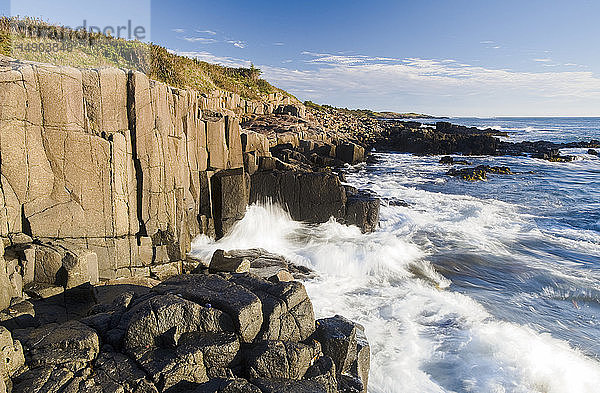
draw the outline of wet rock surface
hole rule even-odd
[[[509,167],[505,166],[496,166],[480,165],[476,167],[459,168],[461,169],[451,168],[447,173],[447,175],[460,178],[461,179],[469,181],[473,181],[486,180],[488,174],[497,174],[508,175],[513,174]]]
[[[98,297],[111,301],[88,305],[87,316],[62,322],[23,328],[14,322],[14,332],[0,326],[0,352],[9,361],[0,368],[0,379],[15,392],[122,392],[126,393],[175,392],[366,392],[369,364],[369,347],[360,326],[340,316],[315,321],[312,305],[301,282],[268,280],[248,272],[211,274],[205,273],[175,276],[151,288],[120,289],[113,295],[106,286],[99,287]],[[294,271],[293,264],[278,256],[259,249],[228,251],[231,258],[246,258],[252,268],[259,270],[275,266]]]

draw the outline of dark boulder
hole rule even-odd
[[[23,340],[23,344],[26,350],[26,355],[27,365],[31,368],[35,368],[49,366],[59,366],[73,372],[79,371],[95,359],[99,352],[100,341],[96,331],[81,322],[75,321],[71,321],[63,324],[49,324],[31,331]]]
[[[153,297],[136,305],[122,317],[122,322],[126,323],[124,341],[125,349],[131,351],[137,348],[143,348],[159,346],[176,346],[181,335],[191,332],[217,333],[234,331],[234,326],[230,317],[222,311],[214,308],[201,305],[172,294],[166,294]]]
[[[81,376],[73,378],[67,385],[62,392],[65,393],[73,393],[82,392],[97,393],[119,392],[128,393],[158,393],[158,391],[152,382],[147,379],[145,374],[131,358],[120,353],[110,350],[101,353],[95,362],[93,369],[88,377]]]
[[[358,145],[350,142],[339,144],[336,148],[336,158],[337,158],[345,163],[351,164],[355,164],[364,161],[365,149]]]
[[[237,273],[248,272],[250,269],[250,260],[241,256],[235,256],[223,250],[218,249],[214,252],[210,262],[209,268],[209,272],[212,273],[224,272]]]
[[[380,199],[376,197],[371,193],[365,191],[361,191],[348,197],[346,205],[346,210],[344,222],[349,225],[355,225],[359,227],[364,234],[375,230],[379,222]]]
[[[260,298],[262,306],[263,323],[257,339],[264,340],[302,341],[308,338],[315,331],[315,322],[312,304],[303,285],[296,281],[274,283],[249,274],[236,274],[231,277],[230,281],[249,290]]]
[[[324,355],[329,357],[335,362],[337,373],[349,373],[353,362],[357,359],[357,341],[356,337],[357,327],[353,322],[341,316],[337,315],[334,317],[321,319],[316,322],[316,327],[315,337],[321,344]]]
[[[217,275],[192,274],[172,277],[152,289],[156,292],[178,294],[184,298],[200,304],[206,305],[224,312],[232,319],[237,333],[241,336],[242,342],[251,342],[259,332],[263,323],[262,304],[257,296],[243,287],[227,280]]]
[[[470,165],[470,162],[469,162],[465,160],[457,160],[455,159],[451,156],[443,156],[439,161],[440,164],[451,165],[455,164],[460,165]]]
[[[330,217],[344,217],[346,196],[344,188],[335,174],[327,172],[281,171],[259,171],[252,176],[251,181],[250,202],[252,203],[269,199],[280,204],[287,209],[294,220],[319,223],[328,221]]]
[[[256,248],[258,249],[231,250],[227,252],[230,257],[235,258],[242,258],[250,261],[250,273],[261,278],[271,281],[280,281],[279,276],[279,272],[286,272],[292,275],[292,278],[298,279],[302,279],[314,277],[314,271],[307,267],[295,264],[280,255],[268,252],[267,250]]]
[[[136,348],[130,351],[131,355],[161,392],[168,391],[175,391],[209,381],[204,363],[202,350],[193,342],[183,340],[175,347]]]
[[[64,367],[42,366],[30,370],[22,374],[15,379],[13,385],[13,393],[57,393],[62,392],[63,389],[74,376],[74,372]]]
[[[444,156],[440,159],[439,163],[449,165],[453,164],[454,160],[453,157],[449,156]]]
[[[336,373],[335,364],[332,359],[326,356],[322,356],[318,359],[317,359],[307,371],[305,375],[305,379],[315,381],[323,385],[328,393],[336,393],[338,390],[338,385]]]
[[[318,320],[315,334],[315,338],[321,343],[323,354],[331,359],[335,364],[336,378],[340,386],[340,391],[346,391],[350,392],[354,391],[366,393],[368,384],[368,377],[370,365],[370,348],[365,336],[363,327],[341,316],[337,315],[335,317]]]
[[[295,342],[272,341],[270,340],[260,342],[251,348],[246,355],[246,359],[247,369],[250,377],[254,378],[277,379],[285,379],[298,380],[302,379],[314,360],[320,356],[321,350],[319,343],[314,340],[311,345]]]

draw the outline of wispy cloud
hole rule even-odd
[[[299,98],[348,107],[366,107],[383,110],[430,112],[449,115],[457,114],[482,116],[501,114],[530,116],[537,115],[587,115],[595,113],[600,105],[600,79],[591,72],[570,68],[560,69],[556,67],[542,72],[528,72],[477,66],[451,59],[427,59],[415,57],[399,58],[358,55],[342,55],[304,51],[304,62],[292,63],[291,59],[283,60],[279,66],[259,65],[265,78],[276,85],[296,94]],[[252,63],[246,59],[216,56],[206,51],[191,52],[177,52],[178,54],[231,67],[249,67]]]
[[[548,58],[534,58],[533,61],[538,62],[544,62],[542,63],[552,62],[552,59]]]
[[[229,40],[226,42],[238,48],[242,49],[246,47],[246,42],[237,40]]]
[[[195,32],[202,34],[217,35],[217,32],[210,30],[195,30]]]
[[[394,63],[403,61],[402,59],[385,57],[374,57],[362,55],[346,55],[317,53],[308,51],[304,51],[300,54],[313,57],[312,59],[307,60],[307,62],[312,63],[346,65],[358,65],[376,62]]]
[[[323,99],[326,103],[330,97],[337,97],[339,105],[350,105],[354,102],[363,102],[354,106],[400,110],[417,109],[415,102],[424,102],[424,111],[430,110],[433,103],[440,107],[440,100],[448,111],[462,110],[462,113],[478,114],[479,108],[494,108],[503,113],[516,113],[524,110],[523,100],[529,102],[544,103],[541,109],[550,111],[553,105],[564,111],[566,103],[585,100],[589,103],[589,107],[600,100],[600,79],[591,72],[555,70],[540,72],[526,72],[477,66],[458,62],[452,59],[395,58],[358,55],[337,55],[304,51],[302,55],[312,57],[306,60],[309,69],[292,69],[285,66],[279,67],[260,66],[268,80],[305,98]]]
[[[200,30],[196,29],[194,35],[180,36],[178,38],[186,41],[191,43],[206,44],[220,43],[223,44],[229,44],[241,49],[245,48],[247,45],[246,41],[232,39],[228,37],[224,37],[215,31],[211,30]],[[178,28],[180,29],[172,29],[179,34],[185,33],[184,29]]]
[[[276,42],[274,43],[273,44],[273,45],[278,46],[282,46],[286,45],[282,42]]]
[[[211,38],[201,37],[182,37],[183,40],[190,42],[204,44],[208,44],[217,42],[217,40]]]

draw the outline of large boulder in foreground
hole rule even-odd
[[[260,331],[256,337],[260,340],[304,341],[315,331],[313,307],[304,287],[301,283],[295,281],[274,283],[249,274],[236,274],[231,277],[231,281],[257,295],[262,303],[263,322]]]
[[[124,291],[116,296],[107,297],[107,303],[94,305],[85,318],[62,323],[15,330],[15,340],[7,329],[0,327],[0,350],[7,362],[0,370],[0,393],[4,387],[15,393],[73,393],[80,392],[103,393],[159,393],[208,392],[237,393],[292,392],[329,393],[366,391],[369,362],[368,346],[359,326],[339,316],[315,322],[312,304],[300,282],[268,280],[250,273],[226,273],[212,274],[206,273],[175,276],[151,288]],[[274,260],[262,262],[276,264],[277,257],[262,250],[234,250],[232,256],[248,256],[253,262],[262,258]]]

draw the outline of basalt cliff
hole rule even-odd
[[[307,118],[306,107],[291,97],[273,93],[261,100],[246,100],[236,94],[219,91],[209,94],[170,87],[139,72],[110,67],[94,69],[66,67],[2,58],[0,64],[0,285],[0,349],[7,360],[0,368],[0,391],[29,392],[194,392],[365,391],[368,375],[368,346],[361,327],[339,316],[315,322],[311,303],[300,281],[308,272],[262,250],[239,251],[236,255],[215,254],[210,262],[188,257],[193,239],[200,234],[221,238],[244,216],[247,204],[268,199],[283,205],[294,219],[321,223],[333,218],[368,232],[377,226],[379,201],[368,193],[342,184],[343,176],[330,168],[363,161],[365,149],[348,135],[323,129]]]

